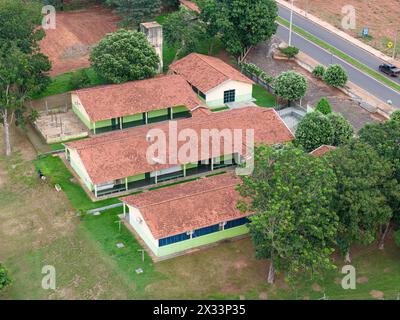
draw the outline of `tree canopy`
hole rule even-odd
[[[338,243],[343,253],[348,253],[352,244],[357,243],[368,245],[372,243],[376,238],[378,227],[382,224],[387,224],[392,216],[392,212],[387,195],[387,191],[391,189],[398,189],[397,183],[392,177],[393,168],[391,164],[380,157],[372,147],[362,141],[352,140],[351,142],[331,152],[326,156],[333,166],[337,180],[337,191],[334,198],[333,206],[339,217],[338,239]]]
[[[315,107],[315,110],[320,112],[326,115],[332,113],[332,108],[330,104],[328,99],[326,97],[322,97],[317,103]]]
[[[277,6],[274,0],[207,0],[201,11],[201,19],[207,23],[207,29],[210,36],[218,34],[224,43],[227,51],[233,55],[238,56],[248,47],[269,39],[277,31],[277,25],[275,21],[277,17]]]
[[[337,216],[330,208],[335,189],[336,182],[334,173],[328,162],[321,158],[314,157],[298,149],[291,147],[275,150],[271,147],[261,145],[255,149],[255,167],[251,176],[242,176],[243,184],[238,188],[243,198],[237,205],[243,210],[254,213],[250,218],[249,228],[255,247],[257,257],[263,259],[271,259],[268,281],[273,283],[275,271],[285,273],[290,279],[299,273],[306,273],[315,274],[323,270],[334,268],[331,257],[335,240],[338,222]]]
[[[307,90],[308,86],[307,80],[305,76],[301,74],[294,71],[286,71],[277,76],[274,80],[273,87],[274,85],[275,94],[282,98],[290,101],[297,100],[303,98]]]
[[[324,81],[329,85],[335,87],[344,87],[346,84],[348,80],[348,76],[347,72],[341,65],[337,64],[332,64],[334,65],[329,65],[325,72],[323,76]]]
[[[159,62],[159,58],[154,49],[150,44],[144,34],[136,31],[121,29],[117,31],[109,34],[98,43],[90,52],[90,61],[92,66],[99,76],[112,83],[121,83],[130,80],[136,80],[143,79],[154,76],[158,70]]]
[[[161,0],[106,0],[107,4],[115,8],[116,12],[123,18],[123,22],[127,25],[130,24],[137,26],[147,18],[152,18],[156,16],[160,12],[161,8]]]
[[[11,283],[11,280],[8,274],[8,272],[6,268],[0,263],[0,291],[5,288],[5,287]]]

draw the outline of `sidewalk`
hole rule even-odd
[[[339,36],[357,46],[375,56],[387,62],[395,64],[400,64],[400,60],[395,60],[376,49],[353,37],[335,27],[319,18],[293,5],[293,12],[294,12],[321,26],[333,33]],[[291,10],[291,4],[284,0],[276,0],[278,4],[279,4]]]

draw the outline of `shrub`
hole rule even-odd
[[[326,115],[332,113],[332,109],[330,104],[327,98],[326,97],[322,97],[318,102],[315,107],[315,110],[321,112],[321,113]]]
[[[159,58],[154,49],[150,44],[143,33],[135,31],[121,29],[113,33],[107,35],[90,51],[90,61],[93,68],[99,76],[113,83],[120,83],[131,80],[136,80],[148,78],[155,75],[159,66]]]
[[[274,79],[273,85],[275,90],[275,94],[282,98],[290,101],[295,100],[301,99],[305,94],[307,90],[308,86],[307,79],[303,75],[293,71],[288,71],[282,73]]]
[[[325,67],[322,65],[318,65],[313,69],[312,73],[314,77],[321,79],[323,79],[325,72]]]
[[[315,149],[323,145],[332,145],[334,135],[332,126],[329,119],[326,116],[319,112],[311,112],[306,114],[304,118],[299,122],[295,135],[296,139],[295,143],[298,145],[303,147],[305,151],[310,152]]]
[[[400,110],[397,110],[391,114],[390,120],[396,121],[400,122]]]
[[[270,84],[274,81],[274,77],[271,76],[264,72],[262,72],[259,77],[260,79],[269,84]]]
[[[347,72],[342,66],[337,64],[332,64],[334,65],[331,65],[327,68],[323,77],[324,81],[329,85],[335,87],[344,87],[347,82],[348,78],[348,76]]]
[[[256,65],[252,63],[243,63],[242,66],[242,70],[243,70],[249,73],[254,75],[259,76],[261,75],[263,71]]]
[[[8,277],[8,272],[6,268],[0,263],[0,291],[5,288],[5,287],[11,283],[11,280],[9,276]]]
[[[338,146],[347,143],[352,137],[354,133],[354,131],[353,127],[349,121],[340,114],[338,113],[331,113],[327,115],[327,117],[331,125],[333,130],[333,134],[332,145],[334,146]]]
[[[299,49],[296,47],[292,46],[288,46],[284,48],[280,48],[281,53],[285,55],[290,59],[294,58],[299,52]]]
[[[79,70],[75,72],[74,72],[71,77],[69,83],[70,88],[73,90],[84,88],[90,86],[91,82],[90,79],[85,71],[86,70]]]

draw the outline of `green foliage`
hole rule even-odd
[[[323,80],[329,85],[335,87],[344,87],[346,84],[348,80],[348,76],[347,72],[341,65],[337,64],[332,64],[334,65],[331,65],[327,68],[323,77]]]
[[[325,116],[322,112],[315,111],[306,114],[304,118],[300,122],[296,131],[296,144],[303,147],[308,153],[323,145],[327,145],[338,146],[347,142],[348,142],[353,135],[354,131],[352,126],[349,121],[340,114],[336,113],[331,113]]]
[[[326,97],[322,97],[318,102],[315,107],[315,111],[318,111],[325,115],[332,113],[332,109],[328,99]]]
[[[314,150],[322,145],[332,145],[334,132],[330,121],[326,116],[319,112],[310,112],[305,115],[298,125],[295,136],[296,136],[296,144],[303,147],[305,151],[310,152]]]
[[[260,76],[262,72],[263,72],[261,68],[256,65],[252,63],[243,63],[241,66],[242,70],[246,72],[256,76]]]
[[[109,34],[98,43],[90,52],[90,61],[93,68],[101,77],[113,83],[121,83],[130,80],[136,80],[148,78],[154,76],[158,68],[159,58],[154,49],[149,43],[144,34],[139,32],[120,29],[119,31]]]
[[[292,71],[287,71],[282,73],[274,79],[273,85],[275,90],[275,94],[282,98],[290,101],[293,100],[298,100],[305,96],[308,86],[307,80],[305,76],[299,73]]]
[[[73,73],[70,79],[69,84],[69,85],[72,91],[73,90],[84,88],[90,86],[91,81],[86,72],[84,69],[82,69]]]
[[[286,46],[288,47],[280,48],[281,53],[285,55],[290,59],[294,58],[299,52],[299,49],[297,47],[291,46]]]
[[[161,0],[162,8],[165,10],[178,10],[180,5],[180,1],[178,0]]]
[[[114,8],[118,15],[122,17],[124,25],[133,25],[135,26],[149,18],[153,18],[160,12],[161,8],[161,0],[106,0],[106,3]]]
[[[163,33],[165,41],[170,45],[179,48],[175,54],[175,58],[182,54],[184,55],[192,52],[197,51],[199,44],[206,41],[213,42],[208,37],[205,31],[205,25],[200,20],[196,19],[195,15],[192,11],[182,7],[179,11],[173,12],[166,17],[163,23]]]
[[[379,225],[388,223],[392,215],[392,211],[389,204],[390,200],[386,196],[386,191],[396,187],[396,182],[391,178],[393,169],[390,163],[380,158],[374,149],[367,144],[357,140],[353,140],[348,144],[340,147],[326,155],[328,160],[332,163],[337,179],[337,191],[333,203],[334,209],[338,214],[340,223],[338,230],[338,242],[343,253],[347,253],[353,243],[370,244],[376,240],[377,231]]]
[[[0,263],[0,291],[4,289],[5,287],[11,283],[11,278],[9,277],[7,269]]]
[[[313,69],[312,73],[314,77],[321,79],[323,79],[325,72],[326,69],[325,68],[323,65],[318,65]]]
[[[335,176],[331,167],[324,159],[311,156],[298,149],[291,147],[285,147],[280,150],[275,150],[271,147],[261,145],[255,149],[255,167],[252,175],[241,177],[244,183],[237,188],[243,198],[237,205],[241,210],[254,213],[251,217],[249,226],[251,235],[255,248],[257,258],[263,259],[267,258],[271,259],[276,271],[285,273],[290,280],[302,273],[307,273],[313,276],[323,270],[335,268],[331,260],[337,230],[338,218],[330,207],[336,184]]]
[[[393,112],[390,117],[390,120],[395,121],[396,121],[400,122],[400,110],[397,110]]]
[[[350,122],[339,113],[331,113],[327,115],[328,120],[329,120],[333,130],[333,138],[332,145],[334,146],[338,146],[346,143],[353,137],[354,131],[353,127]]]
[[[277,6],[274,0],[237,0],[233,1],[219,0],[209,0],[205,2],[200,15],[202,19],[207,25],[207,33],[211,36],[219,35],[225,45],[228,52],[233,55],[238,56],[248,47],[269,39],[277,31],[277,25],[275,21],[277,17]]]
[[[399,185],[400,183],[400,122],[396,121],[388,121],[384,123],[368,124],[360,130],[359,134],[360,140],[372,146],[381,158],[391,163],[394,170],[392,175]],[[387,195],[390,199],[390,205],[393,211],[393,217],[395,222],[400,223],[400,193],[394,188],[392,188],[387,191]]]
[[[399,248],[400,246],[400,230],[397,230],[393,232],[393,239],[395,243]]]

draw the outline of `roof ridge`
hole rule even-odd
[[[220,118],[225,115],[221,114],[223,113],[220,113],[216,114],[206,114],[206,116],[205,117],[197,118],[196,124],[200,125],[201,124],[206,122],[210,122],[210,118],[209,120],[208,117],[212,117],[214,121]],[[129,139],[133,137],[140,136],[143,132],[139,132],[135,134],[128,134],[129,131],[119,131],[119,134],[120,133],[124,133],[124,135],[118,138],[113,139],[110,140],[113,141],[113,142],[125,140]],[[79,150],[83,150],[91,147],[96,146],[107,143],[110,141],[109,139],[106,139],[104,142],[104,140],[96,142],[96,140],[93,144],[80,147],[75,147],[75,149]],[[253,107],[262,112],[267,112],[271,109],[268,108],[264,109]],[[150,131],[152,127],[156,127],[160,124],[154,123],[155,124],[150,124],[149,129]],[[239,112],[239,110],[242,110],[246,108],[245,106],[245,108],[230,110],[232,112]],[[183,119],[177,121],[181,123],[186,120],[195,119],[193,118],[186,118],[188,119]],[[112,135],[118,132],[109,132],[111,133],[107,133],[107,134]],[[138,129],[134,127],[127,130],[132,130]],[[143,127],[138,127],[142,129],[144,129],[144,125]],[[170,121],[174,121],[172,120],[168,120],[168,122]],[[248,106],[251,107],[253,106]]]
[[[204,194],[212,191],[216,191],[234,186],[239,185],[235,183],[230,183],[232,184],[217,187],[210,189],[205,190],[186,195],[180,196],[166,200],[138,207],[140,209],[149,207],[166,203],[174,201],[179,200],[190,197],[197,196],[201,194]],[[198,180],[194,180],[196,181],[191,181],[194,182],[198,182]],[[208,178],[204,178],[202,179],[206,179]]]

